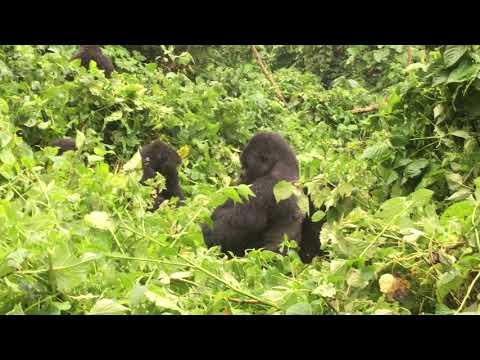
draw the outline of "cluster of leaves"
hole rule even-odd
[[[92,64],[88,70],[69,60],[75,49],[70,46],[4,46],[0,48],[0,230],[0,314],[443,314],[479,312],[480,242],[478,231],[480,196],[478,133],[476,127],[478,112],[480,53],[477,46],[449,46],[425,52],[423,47],[413,48],[413,63],[407,67],[405,47],[387,46],[338,47],[343,55],[336,58],[333,47],[259,47],[266,62],[275,65],[273,75],[288,102],[280,104],[271,86],[251,58],[249,46],[160,47],[160,52],[150,56],[118,46],[108,46],[103,51],[113,58],[117,70],[109,80]],[[299,260],[294,244],[286,239],[287,257],[256,249],[243,258],[226,259],[217,248],[205,249],[199,224],[207,221],[212,209],[229,199],[239,202],[252,195],[248,187],[231,185],[239,170],[238,153],[251,136],[262,129],[281,132],[295,148],[301,165],[301,183],[318,209],[312,219],[325,221],[320,238],[325,255],[307,266]],[[179,175],[187,196],[186,205],[176,208],[173,202],[164,203],[156,212],[149,212],[152,187],[140,185],[139,146],[159,136],[174,146],[184,159]],[[52,139],[67,135],[74,137],[80,150],[57,156],[55,149],[47,146]],[[300,191],[282,182],[275,190],[278,201]],[[351,109],[379,103],[378,111],[354,113]],[[382,69],[375,81],[367,74],[372,67]],[[326,91],[324,75],[333,80]],[[332,68],[346,59],[341,71]]]

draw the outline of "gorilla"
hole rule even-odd
[[[234,204],[232,200],[215,209],[212,215],[213,227],[203,224],[202,228],[205,244],[209,247],[219,245],[224,253],[232,252],[235,256],[243,256],[246,249],[264,249],[284,254],[286,249],[282,252],[280,247],[285,235],[301,244],[302,240],[302,226],[305,216],[299,208],[295,196],[277,203],[273,193],[273,187],[281,180],[293,182],[299,179],[299,165],[294,152],[287,142],[280,135],[270,132],[263,132],[255,135],[249,142],[240,157],[242,168],[240,183],[250,185],[255,196],[241,204]]]
[[[152,211],[157,209],[163,201],[167,200],[173,197],[177,197],[182,202],[184,199],[184,194],[179,184],[177,168],[181,163],[182,161],[179,155],[168,145],[158,140],[147,145],[143,146],[140,152],[142,160],[143,174],[142,178],[139,183],[144,184],[146,180],[154,177],[157,172],[164,176],[166,183],[166,188],[160,192],[157,190],[155,201]]]
[[[90,60],[92,60],[96,62],[98,68],[104,70],[107,78],[111,78],[111,74],[114,70],[113,64],[110,58],[104,55],[99,47],[95,45],[81,45],[79,51],[75,54],[73,56],[70,60],[81,59],[81,66],[82,66],[88,69]]]
[[[56,147],[59,148],[58,155],[62,155],[64,152],[68,151],[72,151],[76,150],[76,145],[74,140],[70,138],[61,138],[63,139],[58,139],[53,141],[51,144],[52,147]]]

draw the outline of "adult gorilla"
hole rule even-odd
[[[297,200],[295,196],[277,203],[273,193],[273,187],[281,180],[293,182],[299,179],[299,166],[294,152],[287,142],[278,134],[269,132],[263,132],[254,136],[247,145],[241,155],[242,172],[240,183],[250,185],[255,195],[246,202],[241,204],[235,204],[230,200],[215,210],[212,215],[213,225],[212,230],[205,224],[201,226],[207,247],[219,245],[224,253],[232,252],[235,256],[243,256],[246,249],[256,249],[261,248],[280,253],[280,246],[286,234],[289,239],[301,243],[302,224],[304,219],[304,215],[297,205]]]

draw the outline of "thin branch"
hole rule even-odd
[[[456,310],[455,314],[459,314],[460,312],[463,308],[464,307],[467,300],[469,298],[475,284],[478,280],[480,277],[480,272],[478,272],[476,276],[470,285],[464,298],[461,304],[457,310]]]
[[[365,107],[361,107],[352,109],[351,111],[353,114],[370,112],[375,111],[379,109],[379,104],[375,104]]]
[[[274,89],[277,96],[285,105],[287,103],[279,87],[266,67],[262,60],[260,55],[257,50],[255,45],[251,45],[252,52],[256,61],[264,75],[271,84]]]
[[[226,286],[238,293],[250,298],[258,302],[259,303],[267,305],[273,307],[278,310],[282,309],[276,304],[270,301],[262,299],[256,296],[234,286],[229,283],[215,274],[195,263],[183,255],[179,254],[179,257],[185,261],[191,266],[222,283]]]

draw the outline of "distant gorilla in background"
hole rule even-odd
[[[160,192],[157,190],[154,206],[151,210],[156,210],[162,202],[176,196],[180,201],[184,201],[184,194],[179,184],[177,168],[181,163],[182,161],[180,157],[172,147],[158,140],[147,145],[143,146],[140,152],[142,160],[143,171],[143,175],[140,183],[144,185],[146,180],[154,177],[157,172],[161,174],[165,178],[166,184],[166,188]]]
[[[88,69],[90,61],[92,60],[96,62],[98,69],[104,70],[106,77],[109,78],[111,77],[111,73],[115,70],[111,59],[103,54],[101,49],[95,45],[81,45],[79,51],[75,54],[73,56],[70,60],[81,59],[81,66],[82,66]]]
[[[70,138],[61,138],[63,139],[58,139],[53,141],[51,144],[52,147],[55,147],[59,148],[58,155],[62,155],[64,152],[68,151],[72,151],[76,150],[76,145],[74,140]]]
[[[231,252],[237,256],[243,256],[246,249],[257,249],[261,248],[280,253],[280,247],[285,235],[301,244],[302,240],[302,226],[304,215],[299,208],[295,196],[277,203],[273,193],[273,188],[279,181],[284,180],[293,182],[299,179],[299,166],[294,152],[287,142],[278,134],[269,132],[263,132],[254,136],[247,145],[241,155],[242,172],[240,183],[249,185],[256,196],[241,204],[235,204],[230,199],[212,213],[213,226],[212,230],[207,224],[202,225],[203,237],[208,248],[219,244],[223,253]]]

